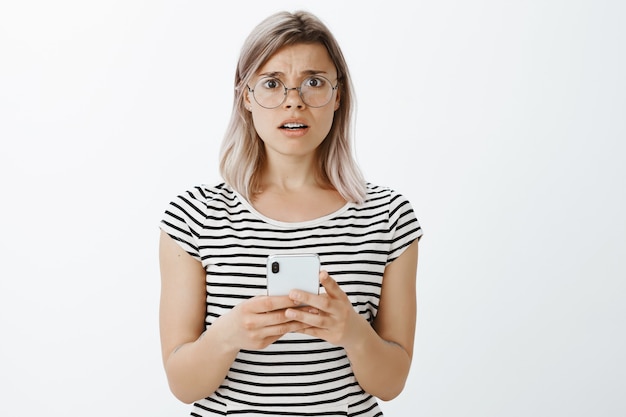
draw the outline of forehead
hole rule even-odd
[[[313,43],[311,44],[298,44],[286,46],[280,49],[269,58],[259,69],[258,74],[269,73],[282,73],[286,75],[303,73],[312,71],[317,72],[336,73],[336,69],[326,48],[321,43]]]

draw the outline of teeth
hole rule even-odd
[[[283,125],[283,128],[295,129],[296,128],[304,128],[305,126],[304,124],[296,123],[287,123]]]

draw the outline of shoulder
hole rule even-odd
[[[421,226],[410,202],[403,194],[390,187],[367,183],[367,198],[364,204],[370,207],[375,207],[378,212],[386,215],[389,228],[389,232],[392,236],[390,242],[391,247],[388,258],[388,263],[397,258],[414,240],[419,240],[423,234]]]
[[[215,185],[209,185],[203,184],[194,186],[177,195],[174,201],[181,201],[191,205],[200,206],[207,208],[216,204],[230,204],[236,199],[234,191],[229,186],[224,183],[222,183]]]
[[[165,214],[167,218],[175,218],[188,223],[191,219],[195,224],[202,225],[211,212],[228,210],[237,205],[236,198],[234,191],[224,183],[215,185],[197,185],[187,189],[173,198],[168,205]]]
[[[401,193],[390,187],[373,184],[368,182],[366,185],[366,200],[364,205],[378,205],[376,206],[384,205],[396,207],[403,205],[410,204],[407,198]]]

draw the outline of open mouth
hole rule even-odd
[[[303,129],[308,128],[308,126],[304,124],[300,123],[286,123],[278,127],[281,129],[292,130]]]

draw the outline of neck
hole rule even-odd
[[[268,159],[262,171],[261,178],[261,192],[271,190],[285,192],[293,192],[310,187],[322,187],[323,182],[317,166],[315,158],[310,156],[301,158],[283,158],[279,161],[274,158]]]

